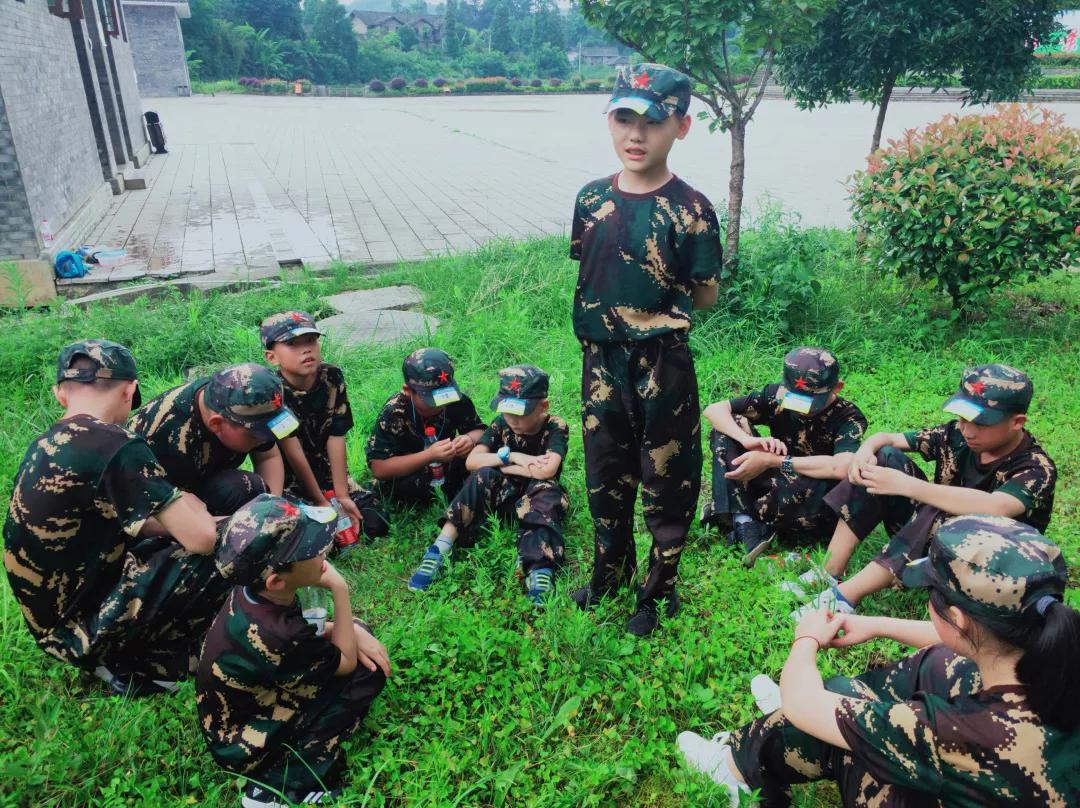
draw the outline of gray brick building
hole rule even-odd
[[[108,210],[113,194],[123,192],[125,172],[129,177],[149,156],[123,12],[117,0],[0,0],[0,261],[42,258],[44,253],[77,245]],[[42,220],[47,220],[56,239],[52,246],[44,244],[40,234]]]
[[[190,18],[190,8],[187,0],[122,0],[132,51],[140,96],[147,97],[186,95],[190,94],[190,80],[186,59],[180,20]]]

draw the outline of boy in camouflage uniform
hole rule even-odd
[[[441,464],[443,472],[442,490],[448,500],[456,496],[468,474],[464,460],[476,445],[484,430],[472,400],[461,392],[454,379],[454,365],[446,353],[436,348],[422,348],[408,355],[403,362],[404,383],[400,392],[390,397],[382,408],[366,446],[366,457],[375,482],[365,486],[364,491],[376,495],[385,507],[391,504],[425,506],[433,501],[437,480],[433,477],[432,464]],[[435,442],[429,446],[424,434],[427,428],[433,429]]]
[[[145,439],[166,471],[169,481],[181,489],[195,493],[214,516],[228,516],[257,494],[265,492],[281,495],[284,483],[284,466],[276,442],[296,432],[296,417],[284,407],[281,383],[266,367],[242,363],[172,389],[153,399],[131,416],[130,428]],[[251,473],[238,468],[250,452],[255,471]]]
[[[261,323],[260,334],[267,362],[276,367],[282,385],[285,406],[298,418],[296,451],[292,451],[292,441],[282,442],[281,447],[286,459],[285,491],[298,498],[314,490],[319,496],[307,495],[315,505],[328,505],[323,492],[332,492],[340,506],[369,539],[388,533],[388,525],[378,510],[378,499],[371,493],[363,490],[348,474],[345,437],[354,425],[343,373],[340,368],[322,361],[319,331],[313,318],[305,312],[291,311],[270,316]]]
[[[116,692],[137,695],[174,689],[172,682],[193,672],[198,645],[227,590],[209,556],[216,538],[216,524],[200,501],[172,486],[144,440],[122,426],[139,398],[135,359],[124,346],[101,339],[69,344],[60,354],[54,393],[65,414],[29,446],[17,473],[4,532],[4,561],[13,594],[40,649],[62,661],[101,676]]]
[[[987,806],[1069,806],[1080,804],[1080,772],[1076,764],[1078,709],[1071,689],[1079,657],[1080,615],[1062,602],[1068,574],[1060,549],[1031,527],[1006,517],[958,516],[941,523],[927,557],[907,565],[901,573],[906,586],[930,588],[931,622],[813,612],[799,626],[781,679],[782,708],[732,733],[721,733],[711,742],[689,731],[679,735],[679,744],[689,764],[725,787],[733,807],[743,791],[759,789],[764,806],[791,805],[790,785],[826,779],[837,781],[842,805],[848,808],[897,808],[916,805]],[[815,662],[821,648],[854,646],[880,636],[922,650],[900,661],[853,678],[835,677],[823,684]],[[1051,671],[1056,659],[1068,669]]]
[[[826,572],[839,577],[857,544],[882,522],[890,539],[885,549],[866,567],[842,583],[826,581],[831,586],[791,616],[795,619],[820,604],[848,613],[867,595],[895,584],[905,563],[924,557],[933,527],[948,515],[983,513],[1017,518],[1042,532],[1050,521],[1056,482],[1056,466],[1025,426],[1034,389],[1026,374],[1002,364],[990,364],[964,370],[958,391],[942,408],[958,419],[938,426],[905,433],[878,433],[867,439],[855,456],[847,477],[827,495],[826,504],[840,516],[831,542]],[[916,452],[936,464],[933,484],[904,452]]]
[[[584,349],[582,376],[583,430],[588,498],[595,529],[595,559],[591,583],[573,594],[576,604],[585,609],[635,578],[636,552],[633,531],[634,503],[640,483],[644,518],[653,539],[648,569],[627,631],[642,637],[656,629],[658,601],[666,600],[669,617],[679,608],[675,586],[679,559],[696,506],[700,486],[701,458],[698,390],[688,339],[692,310],[714,305],[722,266],[718,223],[710,201],[669,171],[666,158],[675,140],[684,138],[689,130],[690,83],[686,76],[662,65],[640,64],[621,73],[607,109],[609,130],[623,171],[588,184],[577,194],[569,255],[580,263],[573,315],[574,330]]]
[[[555,571],[564,563],[564,547],[561,525],[569,500],[558,481],[568,445],[568,424],[549,412],[547,373],[532,365],[519,365],[499,372],[499,390],[490,407],[500,414],[490,424],[466,460],[466,468],[472,472],[442,518],[440,534],[424,556],[408,585],[414,592],[428,589],[457,540],[467,547],[490,512],[505,518],[518,518],[518,551],[528,595],[534,605],[541,606],[552,588]]]
[[[802,347],[789,352],[784,358],[782,383],[767,385],[762,391],[709,405],[703,414],[714,426],[709,442],[713,453],[712,500],[703,508],[702,523],[720,525],[744,550],[743,564],[749,567],[767,549],[773,537],[779,533],[792,544],[831,537],[838,516],[822,502],[825,496],[845,475],[868,425],[857,406],[838,396],[843,387],[838,360],[825,349]],[[768,427],[770,437],[759,437],[757,426]]]
[[[344,762],[342,745],[359,727],[391,671],[386,651],[364,624],[353,620],[346,581],[324,558],[332,547],[336,518],[332,509],[296,505],[286,499],[261,494],[234,514],[225,526],[216,559],[221,575],[235,585],[207,634],[196,678],[196,695],[200,724],[210,752],[219,765],[248,779],[241,804],[247,808],[274,808],[294,803],[313,804],[334,802],[342,792]],[[324,634],[304,618],[296,596],[299,587],[327,588],[333,597],[334,621],[325,624]]]

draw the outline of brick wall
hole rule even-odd
[[[117,8],[123,19],[123,29],[127,35],[127,40],[121,38],[112,38],[111,43],[121,101],[133,152],[137,153],[147,141],[143,127],[142,115],[143,109],[140,100],[140,93],[137,82],[130,28],[127,18],[127,9]]]
[[[184,54],[184,48],[179,18],[176,9],[163,6],[126,5],[124,11],[138,82],[139,94],[144,97],[176,96],[178,84],[189,88],[190,82]]]
[[[0,95],[0,258],[31,258],[37,256],[38,242],[34,221],[30,218],[29,208],[2,97]]]

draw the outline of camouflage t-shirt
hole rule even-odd
[[[867,429],[867,420],[857,406],[845,399],[838,397],[820,412],[808,417],[786,410],[781,410],[776,395],[780,385],[772,384],[759,391],[730,400],[732,413],[746,418],[752,425],[769,427],[771,437],[782,441],[794,457],[829,456],[858,450]]]
[[[949,687],[939,692],[918,692],[904,701],[844,699],[836,712],[837,725],[856,762],[880,782],[907,791],[933,796],[933,800],[901,799],[902,795],[890,794],[891,802],[881,798],[881,804],[927,804],[973,808],[998,806],[1072,806],[1080,804],[1080,770],[1077,766],[1077,736],[1043,724],[1028,706],[1022,686],[997,686],[971,693],[961,686],[959,695],[951,695]]]
[[[715,286],[721,278],[722,252],[716,215],[708,199],[676,176],[651,194],[632,194],[619,190],[616,175],[591,182],[578,193],[572,224],[570,258],[581,261],[572,316],[576,337],[593,342],[622,342],[642,340],[673,331],[689,331],[693,307],[692,292],[695,286]]]
[[[333,485],[327,448],[327,442],[330,437],[346,435],[353,426],[353,419],[342,371],[336,366],[324,363],[320,367],[314,385],[307,391],[292,387],[281,375],[284,405],[293,411],[299,421],[299,426],[296,433],[310,467],[323,491],[332,489]],[[286,463],[286,488],[290,488],[296,481],[290,465]]]
[[[434,418],[426,420],[416,412],[409,397],[399,392],[388,400],[381,411],[374,429],[366,445],[366,454],[368,462],[417,453],[425,449],[424,430],[429,426],[435,427],[437,440],[452,438],[484,427],[470,398],[463,394],[460,401],[448,405]]]
[[[203,423],[197,403],[197,393],[211,380],[207,377],[198,379],[167,391],[148,402],[131,416],[129,427],[144,438],[167,473],[169,481],[184,490],[193,491],[217,472],[237,468],[245,461],[246,454],[235,452],[223,445]],[[276,444],[272,442],[256,448],[255,452],[267,451]]]
[[[4,531],[4,560],[10,584],[33,636],[43,650],[74,665],[90,652],[87,624],[121,576],[127,539],[137,537],[146,520],[174,501],[181,493],[166,480],[165,473],[144,441],[132,432],[89,415],[78,415],[59,421],[29,446],[17,473]]]
[[[304,620],[297,600],[287,607],[269,601],[245,587],[234,587],[207,634],[196,676],[196,697],[200,724],[209,749],[216,761],[230,771],[244,772],[256,767],[268,752],[280,752],[280,737],[317,697],[320,687],[332,678],[341,661],[340,650],[328,639],[317,635],[314,627]]]
[[[548,451],[558,454],[565,460],[568,448],[569,428],[565,421],[554,415],[549,415],[541,429],[533,435],[516,435],[506,422],[504,417],[500,413],[486,429],[477,444],[483,445],[493,452],[504,446],[508,446],[512,452],[518,452],[539,457]],[[561,474],[564,465],[560,464],[557,476]]]
[[[959,430],[957,420],[942,425],[905,433],[909,448],[920,453],[924,459],[935,462],[934,482],[943,485],[964,487],[989,492],[1003,492],[1017,498],[1025,507],[1024,513],[1016,518],[1044,532],[1051,518],[1056,482],[1056,466],[1030,433],[1025,430],[1023,440],[1010,454],[987,466],[982,466],[978,461],[978,453],[971,451]]]

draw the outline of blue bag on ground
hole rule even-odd
[[[67,279],[84,277],[88,271],[85,263],[79,254],[71,251],[62,251],[56,255],[54,269],[57,277]]]

